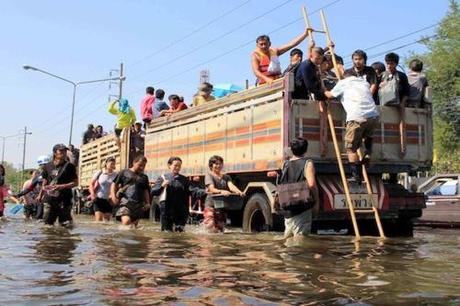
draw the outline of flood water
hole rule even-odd
[[[86,216],[77,217],[75,228],[48,227],[34,221],[25,222],[20,214],[10,217],[8,222],[0,222],[0,305],[460,305],[460,265],[459,232],[454,230],[418,229],[413,238],[393,238],[382,241],[372,238],[365,238],[358,244],[352,242],[352,237],[318,236],[297,240],[283,241],[281,233],[246,234],[234,229],[224,234],[203,234],[198,226],[188,226],[186,234],[160,233],[158,226],[149,224],[147,220],[142,220],[142,229],[122,231],[116,223],[95,224]]]

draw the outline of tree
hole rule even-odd
[[[435,38],[423,42],[428,49],[428,52],[419,56],[423,60],[425,64],[428,81],[433,90],[433,99],[434,141],[435,156],[434,171],[439,172],[460,172],[460,11],[459,4],[454,0],[450,0],[449,10],[438,26]]]
[[[5,162],[3,165],[5,168],[6,175],[5,180],[5,184],[9,186],[13,191],[19,191],[17,190],[23,187],[18,185],[20,185],[21,175],[21,171],[15,168],[12,164]]]

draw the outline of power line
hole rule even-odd
[[[72,116],[69,114],[67,114],[63,116],[59,116],[59,120],[57,121],[48,122],[42,126],[48,126],[52,125],[54,126],[58,125],[67,121]],[[85,108],[93,104],[91,103],[102,97],[106,95],[106,89],[104,89],[104,91],[99,94],[89,101],[81,108],[78,110],[80,111]],[[41,128],[38,132],[34,133],[37,134],[41,134],[48,131],[52,129],[51,127]]]
[[[184,70],[176,74],[170,76],[158,82],[153,83],[158,84],[167,81],[190,71],[205,64],[209,63],[225,56],[249,45],[254,43],[253,39],[250,40],[234,48],[224,52],[212,58],[195,65]],[[293,24],[302,20],[303,20],[303,17],[299,17],[267,33],[272,34]],[[309,13],[309,15],[313,15],[321,10],[336,4],[343,0],[335,0]],[[168,65],[173,63],[180,58],[175,58],[175,59],[164,64],[162,66]],[[129,95],[139,91],[142,89],[137,89],[126,94]],[[264,13],[265,15],[268,13]]]
[[[36,134],[40,134],[47,129],[43,129],[44,126],[49,126],[55,124],[56,124],[53,119],[62,118],[61,115],[64,113],[68,112],[69,106],[66,106],[60,110],[56,112],[51,116],[36,126],[41,128],[39,130]],[[88,97],[97,89],[102,86],[102,84],[98,84],[98,85],[94,87],[85,93],[82,97],[78,99],[78,103],[79,102],[83,101]],[[90,101],[79,108],[80,111],[88,106],[94,100],[90,100]],[[65,118],[70,118],[70,114],[65,114]]]
[[[437,35],[433,35],[431,36],[425,37],[417,40],[400,46],[384,51],[372,55],[368,57],[368,60],[374,58],[384,55],[390,52],[402,49],[415,44],[423,42],[423,41],[431,39],[437,37]],[[352,63],[351,61],[350,61],[344,64],[348,65]]]
[[[172,42],[160,49],[135,62],[131,65],[131,67],[135,66],[144,61],[168,49],[189,38],[195,34],[199,32],[216,22],[220,20],[224,17],[230,14],[244,6],[248,4],[251,0],[248,0],[236,6],[217,17],[211,20],[205,24],[199,27],[187,34],[176,40]]]
[[[218,36],[200,45],[176,57],[175,56],[175,61],[179,60],[192,54],[199,50],[200,50],[219,40],[254,22],[255,21],[275,11],[285,5],[293,1],[294,0],[286,0],[280,4],[251,19],[246,22],[235,27],[221,35]],[[144,76],[152,72],[162,68],[169,65],[169,62],[166,62],[151,69],[143,73],[136,76],[130,78],[130,80],[135,80]]]
[[[437,24],[430,25],[406,34],[399,36],[384,42],[380,43],[377,44],[367,48],[363,49],[364,51],[368,51],[387,44],[410,36],[414,34],[419,33],[426,30],[437,26],[440,23],[435,23]],[[346,56],[347,58],[352,56],[352,54],[348,54],[350,55]]]

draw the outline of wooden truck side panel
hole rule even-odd
[[[275,81],[271,86],[266,85],[247,90],[167,117],[155,119],[149,126],[146,137],[145,153],[148,160],[146,172],[152,180],[166,171],[168,157],[175,155],[183,159],[183,174],[188,175],[204,175],[208,169],[207,162],[212,155],[221,155],[225,160],[226,171],[230,173],[242,173],[261,172],[273,169],[279,169],[290,151],[287,145],[291,138],[301,136],[307,138],[309,142],[308,156],[316,161],[318,173],[337,173],[336,159],[326,117],[320,114],[318,101],[290,100],[289,92],[284,89],[289,88],[288,79]],[[389,172],[402,172],[421,169],[428,169],[431,165],[433,145],[431,115],[424,109],[406,108],[407,146],[407,154],[401,159],[399,143],[399,112],[395,107],[379,107],[381,112],[381,123],[374,136],[373,164],[369,170],[374,173]],[[101,168],[104,159],[111,155],[117,157],[117,170],[127,166],[129,139],[129,133],[124,133],[121,149],[121,157],[113,135],[106,136],[81,147],[80,170],[80,185],[87,186],[94,172]],[[341,152],[345,153],[343,144],[345,120],[345,116],[342,106],[336,102],[330,102],[329,107],[333,116]],[[324,171],[325,167],[329,167],[330,172]]]
[[[276,94],[269,95],[216,109],[211,112],[186,119],[182,121],[165,122],[165,126],[149,130],[146,140],[146,156],[149,160],[146,172],[152,179],[166,171],[166,162],[169,156],[180,156],[183,160],[182,173],[186,175],[202,175],[206,173],[208,159],[215,154],[224,157],[226,171],[230,173],[253,171],[264,171],[270,168],[275,169],[280,167],[283,157],[283,151],[280,114],[282,113],[282,105],[283,99],[282,92],[278,90]],[[158,154],[160,151],[171,155]],[[149,161],[158,157],[155,162]],[[158,141],[158,146],[153,145]],[[172,139],[167,139],[166,135]]]

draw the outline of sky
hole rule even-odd
[[[177,94],[184,96],[186,102],[190,103],[199,83],[200,70],[209,70],[211,84],[232,83],[244,86],[246,78],[253,84],[254,78],[250,65],[250,55],[255,47],[255,37],[269,33],[274,47],[282,45],[302,33],[304,25],[300,8],[306,4],[313,27],[321,29],[321,21],[317,9],[324,8],[332,38],[336,46],[336,52],[344,58],[346,66],[354,49],[364,49],[369,56],[368,64],[383,59],[385,52],[406,45],[395,51],[404,58],[412,52],[425,52],[424,46],[414,42],[425,36],[434,35],[436,25],[448,10],[448,0],[388,0],[382,1],[360,0],[240,0],[225,1],[215,0],[174,1],[148,0],[82,0],[76,1],[40,0],[0,1],[0,103],[1,107],[0,136],[12,136],[5,139],[5,160],[20,168],[22,161],[22,136],[16,136],[27,126],[28,131],[25,168],[36,167],[37,156],[51,153],[52,146],[57,143],[68,143],[73,89],[71,85],[38,72],[24,70],[22,66],[27,64],[77,82],[108,78],[111,70],[116,69],[123,63],[126,80],[123,85],[123,96],[128,99],[139,116],[140,102],[147,86],[165,89],[166,95]],[[78,146],[88,123],[100,124],[108,131],[113,130],[116,118],[107,112],[109,94],[118,94],[118,89],[114,84],[99,83],[79,86],[77,92],[73,143]],[[325,45],[325,38],[316,32],[315,40],[318,45]],[[288,54],[281,57],[282,67],[288,66]],[[307,46],[304,41],[299,47],[305,51]],[[394,40],[394,39],[416,31],[420,32]]]

